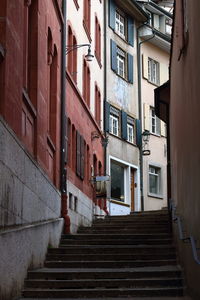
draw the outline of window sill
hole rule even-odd
[[[90,31],[87,25],[86,24],[85,20],[83,20],[83,26],[84,28],[89,41],[91,43],[92,40],[91,37]]]
[[[95,52],[95,56],[100,68],[102,68],[101,60],[97,54],[96,50]]]
[[[156,194],[148,193],[148,196],[152,198],[156,198],[162,200],[163,200],[163,196],[158,194]]]
[[[118,200],[111,199],[111,203],[118,204],[116,205],[121,205],[126,207],[130,207],[130,205]]]
[[[148,79],[147,78],[148,83],[149,83],[157,87],[161,86],[160,85],[159,83],[155,83],[151,81]]]
[[[129,84],[133,85],[133,83],[129,82],[127,78],[125,77],[123,77],[116,72],[113,71],[117,76]]]
[[[49,134],[47,134],[47,142],[52,151],[55,152],[56,150],[55,146]]]
[[[159,137],[160,139],[161,135],[159,134],[155,134],[157,133],[150,132],[150,134],[156,137]]]
[[[119,34],[115,29],[114,32],[117,36],[118,37],[125,43],[128,45],[129,45],[128,40],[127,42],[127,38],[125,35],[124,37]]]
[[[25,104],[29,110],[32,116],[35,118],[37,117],[37,113],[30,99],[28,94],[24,88],[23,89],[22,93],[23,95],[23,100]]]
[[[129,144],[130,145],[136,147],[138,147],[136,143],[132,143],[126,140],[125,140],[120,136],[118,136],[110,132],[108,132],[109,134],[110,135],[117,138],[118,139]]]
[[[79,9],[79,5],[77,1],[78,0],[74,0],[74,4],[75,4],[77,11]]]

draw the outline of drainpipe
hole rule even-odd
[[[142,126],[142,99],[141,76],[141,45],[144,43],[149,41],[155,37],[155,31],[154,33],[152,28],[153,36],[146,40],[144,40],[140,42],[139,39],[139,30],[143,27],[147,25],[145,23],[143,24],[137,28],[137,58],[138,76],[138,101],[139,115],[139,119],[141,123],[141,128]],[[144,200],[143,181],[143,159],[142,146],[141,144],[140,151],[140,181],[141,199],[141,210],[144,211]]]
[[[105,127],[105,119],[106,121],[105,108],[106,107],[105,105],[107,98],[107,62],[107,28],[107,24],[106,19],[107,21],[107,14],[106,16],[107,11],[106,6],[106,1],[104,1],[104,135],[106,140],[107,138],[107,133]],[[105,143],[104,148],[104,174],[106,177],[107,171],[107,143]]]
[[[62,9],[64,21],[62,29],[62,42],[61,49],[62,47],[61,62],[61,149],[60,156],[61,154],[60,169],[60,178],[61,200],[61,214],[64,220],[64,232],[65,234],[70,233],[70,219],[68,215],[67,202],[67,157],[66,138],[67,126],[66,105],[66,29],[67,7],[67,0],[63,0],[62,3]]]

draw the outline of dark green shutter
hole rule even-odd
[[[128,53],[127,57],[128,59],[128,82],[133,83],[133,57],[132,55]]]
[[[109,3],[109,25],[114,31],[115,29],[115,15],[116,9],[115,2],[114,0],[110,0]]]
[[[80,176],[83,181],[84,177],[84,173],[85,161],[85,142],[83,137],[81,135],[80,138]]]
[[[128,43],[132,46],[134,46],[134,23],[133,19],[129,16],[128,17]]]
[[[111,68],[116,74],[117,70],[117,46],[116,44],[112,39],[110,44],[111,50]]]
[[[105,103],[104,112],[105,110],[104,118],[105,116],[104,128],[106,132],[109,132],[109,128],[110,116],[110,105],[106,100]]]
[[[76,133],[76,172],[79,177],[80,177],[80,166],[81,168],[80,163],[80,135],[78,131]]]
[[[122,139],[127,140],[127,113],[123,111],[121,113],[121,125],[122,129],[121,127],[122,131]]]
[[[142,133],[141,122],[138,118],[136,121],[136,143],[139,148],[143,147],[142,146]]]

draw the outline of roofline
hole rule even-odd
[[[150,2],[148,2],[148,4],[153,6],[155,8],[159,10],[164,14],[171,18],[172,20],[173,16],[173,15],[164,9],[162,7],[158,5],[154,2],[150,0]]]
[[[143,15],[144,16],[148,19],[150,17],[148,15],[144,10],[136,1],[137,0],[131,0],[131,1],[136,7]]]

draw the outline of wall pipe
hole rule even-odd
[[[60,179],[61,201],[61,216],[63,217],[64,221],[64,232],[65,234],[70,233],[70,219],[68,214],[67,203],[67,154],[66,139],[67,127],[66,104],[66,33],[67,11],[67,0],[63,0],[62,3],[62,9],[64,21],[62,28],[62,43],[61,47],[62,51],[61,58],[61,149],[60,156],[61,156],[60,163]]]
[[[155,37],[155,31],[154,33],[152,28],[153,36],[146,40],[139,42],[139,30],[146,25],[149,26],[145,23],[143,24],[137,28],[137,58],[138,76],[138,101],[139,115],[139,119],[141,123],[141,128],[142,126],[142,101],[141,82],[141,45],[144,43],[149,41]],[[142,145],[140,148],[140,183],[141,201],[141,210],[144,211],[144,201],[143,182],[143,162]]]
[[[106,23],[107,17],[107,1],[104,1],[104,38],[104,135],[106,140],[107,138],[107,134],[105,126],[106,120],[105,110],[107,97],[107,21]],[[107,144],[105,144],[104,147],[104,174],[106,177],[107,173]]]

